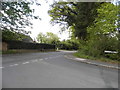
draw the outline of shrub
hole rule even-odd
[[[31,43],[19,41],[18,41],[5,40],[2,42],[6,42],[8,45],[8,49],[36,49],[40,50],[47,49],[55,49],[55,45],[48,44],[44,44],[40,43],[42,44],[36,43]]]

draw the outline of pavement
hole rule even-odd
[[[71,58],[67,55],[70,55],[75,52],[73,51],[61,51],[57,52],[44,52],[39,53],[39,52],[34,53],[30,53],[12,54],[7,54],[2,56],[2,66],[0,66],[0,68],[2,71],[2,88],[107,88],[118,88],[118,69],[114,69],[98,66],[84,63],[78,62],[74,61],[76,60],[69,59]]]
[[[71,54],[65,55],[66,58],[77,61],[84,63],[93,65],[98,66],[109,68],[113,69],[117,69],[120,70],[120,68],[119,64],[114,64],[106,62],[99,61],[95,60],[86,59],[82,58],[78,58],[72,55],[73,54]]]

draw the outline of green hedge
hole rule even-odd
[[[55,45],[48,44],[38,43],[29,43],[31,42],[27,43],[29,42],[16,41],[13,41],[9,40],[11,41],[7,40],[8,41],[2,41],[5,42],[8,44],[8,49],[36,49],[40,50],[49,49],[55,49]]]

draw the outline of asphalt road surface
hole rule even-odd
[[[67,54],[74,53],[71,51],[61,51],[59,52],[47,52],[41,53],[43,52],[37,53],[29,53],[15,54],[11,54],[3,55],[2,58],[2,63],[3,65],[0,69],[2,69],[2,87],[5,88],[118,88],[118,70],[111,69],[97,66],[87,64],[71,60],[65,58],[66,53]]]

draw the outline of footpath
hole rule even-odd
[[[76,57],[71,54],[67,54],[66,56],[65,54],[65,58],[77,61],[84,63],[93,65],[98,66],[109,68],[116,69],[120,70],[120,65],[116,64],[110,64],[112,63],[98,61],[92,60],[87,59],[79,58]]]

